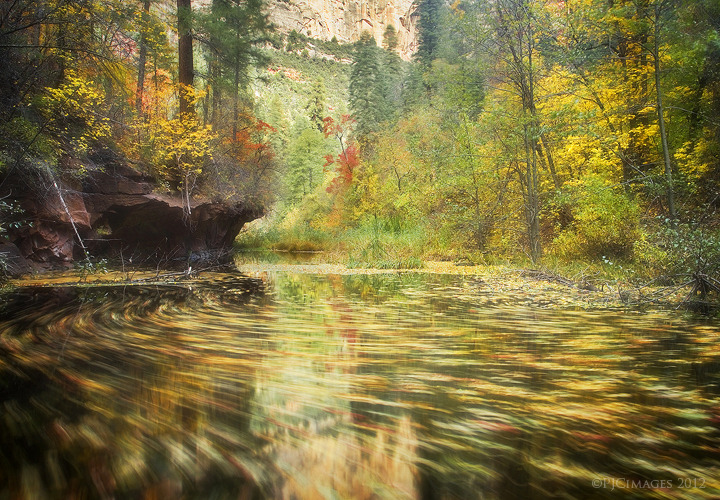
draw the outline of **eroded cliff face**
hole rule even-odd
[[[417,48],[417,30],[418,16],[416,12],[417,4],[413,0],[271,0],[268,10],[271,21],[282,31],[287,33],[294,30],[313,38],[328,40],[336,37],[339,42],[346,43],[356,41],[364,30],[373,34],[379,46],[382,46],[383,36],[388,25],[392,25],[396,30],[398,38],[398,52],[403,59],[409,60]]]
[[[86,161],[87,174],[79,181],[76,177],[70,182],[39,182],[29,187],[17,179],[4,179],[0,198],[22,193],[15,201],[24,211],[23,216],[29,224],[8,230],[5,238],[0,238],[0,259],[5,261],[10,274],[23,274],[29,271],[68,267],[85,257],[79,238],[93,257],[111,257],[134,263],[162,265],[166,268],[193,262],[203,265],[218,261],[226,256],[243,225],[263,215],[260,208],[248,203],[230,203],[201,199],[193,200],[191,213],[187,213],[179,196],[154,194],[155,180],[129,167],[121,157],[109,153],[96,156],[97,163]]]

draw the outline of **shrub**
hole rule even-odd
[[[717,275],[720,271],[720,230],[710,228],[695,224],[683,223],[674,225],[667,221],[663,221],[661,228],[655,236],[655,244],[659,251],[667,255],[663,269],[665,275],[691,275],[696,274]]]
[[[560,256],[569,259],[588,257],[594,259],[604,258],[627,259],[631,257],[636,240],[640,237],[639,208],[636,202],[630,198],[620,189],[610,185],[599,177],[591,177],[568,186],[566,190],[558,196],[557,205],[569,207],[570,221],[553,241],[553,248]]]

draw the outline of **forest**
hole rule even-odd
[[[180,195],[189,209],[194,197],[242,201],[261,208],[266,216],[241,234],[236,247],[296,251],[322,251],[352,267],[416,268],[428,260],[533,266],[585,274],[600,273],[624,280],[688,281],[701,276],[708,291],[716,290],[720,247],[718,220],[720,165],[720,2],[656,0],[517,0],[463,1],[421,0],[417,6],[418,49],[410,62],[398,56],[396,31],[389,25],[380,44],[367,32],[352,44],[310,39],[295,31],[280,34],[269,22],[262,0],[162,1],[79,0],[15,1],[0,6],[0,43],[5,69],[0,76],[0,174],[31,185],[52,178],[77,179],[85,175],[87,161],[99,163],[108,150],[156,180],[156,189]],[[0,200],[3,235],[27,223],[11,193]]]
[[[357,40],[319,39],[273,26],[270,14],[292,0],[1,0],[0,13],[0,499],[249,499],[446,500],[674,498],[720,499],[720,0],[419,0],[412,7],[413,55],[408,54],[407,24],[357,33]],[[17,272],[22,255],[36,267]]]

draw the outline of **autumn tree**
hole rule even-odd
[[[519,184],[523,193],[525,219],[530,256],[534,262],[540,258],[542,251],[540,233],[540,191],[539,144],[541,125],[537,107],[537,82],[541,61],[537,47],[539,20],[538,13],[539,5],[531,0],[498,0],[491,5],[494,27],[493,50],[499,64],[495,71],[507,86],[507,90],[514,96],[519,106],[518,120],[519,134],[522,146],[522,157],[517,158],[512,162],[517,170]]]

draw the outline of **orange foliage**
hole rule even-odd
[[[267,141],[267,136],[272,133],[276,133],[278,130],[269,124],[250,115],[246,115],[241,119],[247,124],[243,128],[237,131],[235,135],[234,140],[230,140],[230,154],[237,160],[243,163],[249,163],[256,162],[262,159],[270,159],[274,158],[274,152],[271,146]]]

